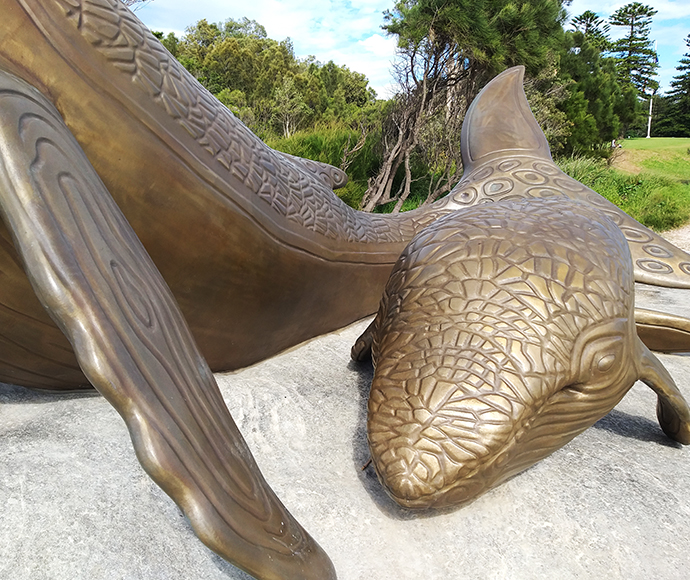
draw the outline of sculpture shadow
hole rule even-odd
[[[210,554],[210,558],[216,568],[230,580],[255,580],[255,578],[225,560],[215,553],[211,552]]]
[[[97,397],[102,397],[93,387],[87,386],[83,389],[60,391],[43,390],[2,383],[0,383],[0,404],[51,404],[57,401],[61,401]]]
[[[650,442],[667,447],[681,449],[683,446],[665,435],[657,423],[649,418],[637,415],[632,415],[616,409],[614,409],[607,415],[594,424],[593,428],[603,430],[616,435],[645,442]]]

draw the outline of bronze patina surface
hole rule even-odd
[[[393,499],[409,508],[460,506],[558,449],[609,412],[637,380],[643,380],[658,393],[658,420],[669,438],[690,445],[690,410],[669,374],[638,337],[635,322],[640,325],[641,336],[659,350],[688,350],[690,320],[649,311],[634,312],[634,279],[670,285],[651,272],[685,272],[690,265],[673,245],[653,235],[591,190],[561,172],[552,161],[547,142],[532,115],[521,87],[521,71],[513,68],[493,80],[474,101],[463,124],[463,155],[466,175],[449,195],[479,206],[445,216],[418,234],[404,251],[391,274],[376,319],[353,348],[353,358],[362,359],[371,351],[376,369],[369,401],[368,437],[378,477]]]
[[[631,279],[690,288],[690,258],[560,171],[551,162],[545,140],[533,120],[521,90],[522,70],[512,69],[494,81],[472,107],[463,129],[466,175],[450,196],[423,210],[396,216],[367,215],[348,208],[331,191],[345,179],[339,170],[284,155],[267,148],[173,59],[143,25],[117,0],[0,0],[0,205],[5,225],[0,230],[0,380],[40,388],[72,388],[91,383],[116,407],[128,425],[138,457],[149,474],[180,505],[203,541],[222,556],[260,578],[334,578],[329,559],[280,503],[262,477],[218,393],[211,371],[239,368],[373,312],[393,266],[410,238],[440,217],[480,203],[526,197],[544,201],[543,215],[560,215],[552,198],[565,195],[577,203],[565,214],[584,226],[577,216],[606,213],[626,238],[608,221],[597,222],[614,251],[589,255],[591,245],[575,246],[568,266],[574,271],[589,264],[616,264],[623,272],[610,289],[622,356],[661,392],[663,425],[682,441],[685,427],[682,402],[634,335],[628,284]],[[653,316],[656,340],[670,349],[684,333],[684,323]],[[548,432],[560,441],[589,421],[595,411],[582,411],[588,417],[575,428],[561,425]],[[490,482],[494,483],[527,461],[521,456]],[[595,409],[598,414],[623,394],[616,389]],[[488,206],[472,210],[477,220],[492,223]],[[426,325],[417,322],[405,331],[426,339]],[[539,244],[539,229],[525,234],[524,243]],[[634,263],[628,261],[623,238],[629,246]],[[672,338],[662,330],[669,325],[675,329]],[[636,373],[625,371],[624,384]],[[597,326],[594,314],[584,321]],[[545,373],[556,372],[545,362]]]
[[[407,247],[393,271],[371,332],[376,369],[369,399],[368,438],[378,477],[396,502],[411,508],[460,506],[556,450],[611,411],[638,379],[647,383],[658,393],[658,420],[669,438],[690,445],[690,410],[667,371],[636,335],[632,265],[626,240],[617,226],[594,207],[555,196],[542,200],[502,201],[446,216],[424,230]],[[371,339],[357,341],[360,347]]]

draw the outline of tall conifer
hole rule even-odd
[[[653,46],[653,42],[649,37],[652,17],[658,12],[650,6],[634,2],[624,6],[612,14],[610,18],[610,25],[624,27],[626,32],[624,37],[613,42],[611,49],[617,57],[617,69],[622,82],[631,83],[637,90],[640,95],[651,94],[657,90],[658,82],[653,78],[657,75],[656,70],[659,66],[656,52]]]

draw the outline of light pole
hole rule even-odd
[[[647,134],[646,138],[650,138],[651,136],[652,109],[653,103],[653,98],[656,92],[656,89],[653,89],[650,96],[648,121]],[[654,56],[655,62],[658,66],[657,42],[655,40],[654,45]]]
[[[648,121],[647,134],[646,138],[650,138],[651,136],[652,111],[653,101],[653,96],[654,96],[656,92],[655,90],[651,93],[649,101],[649,110]]]

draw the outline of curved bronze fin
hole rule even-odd
[[[505,71],[492,80],[480,93],[469,108],[463,124],[461,145],[464,165],[464,177],[448,196],[463,206],[509,198],[551,196],[556,191],[574,200],[583,201],[597,207],[617,224],[624,234],[629,245],[633,260],[635,281],[666,287],[690,288],[690,255],[667,241],[632,218],[602,196],[561,172],[551,159],[548,143],[531,111],[522,86],[524,67],[515,67]],[[484,177],[478,177],[474,172],[479,166],[500,158],[507,158],[507,169],[488,167]],[[535,186],[531,192],[522,186],[525,168],[529,170],[531,176],[544,186],[545,195]],[[489,180],[497,178],[498,191],[485,190]],[[522,157],[535,158],[523,164],[515,160]]]
[[[179,504],[202,541],[223,557],[261,579],[296,578],[336,578],[328,557],[287,511],[264,480],[223,401],[212,374],[198,350],[173,297],[157,269],[54,108],[34,89],[4,72],[0,75],[0,209],[39,299],[74,347],[80,366],[93,385],[116,407],[128,426],[138,458],[147,472]]]
[[[640,342],[640,356],[639,360],[640,372],[640,379],[653,389],[658,396],[657,415],[662,430],[672,439],[686,445],[690,445],[690,408],[670,375],[663,364]]]
[[[665,352],[690,352],[690,319],[670,314],[645,309],[635,308],[635,321],[639,338],[650,350]]]
[[[528,155],[550,161],[551,157],[548,143],[529,107],[523,88],[524,66],[509,68],[489,82],[474,100],[468,110],[463,123],[461,138],[462,158],[466,174],[480,164],[493,158],[504,156],[510,153]]]
[[[371,360],[372,352],[372,346],[374,338],[376,319],[376,317],[368,326],[365,330],[359,337],[351,349],[351,356],[352,360],[360,362]]]
[[[569,185],[567,196],[576,199],[581,199],[597,207],[613,221],[622,231],[628,243],[633,261],[635,281],[663,287],[682,288],[690,288],[690,254],[677,247],[653,231],[642,225],[605,198],[571,178],[563,174],[563,184]]]

